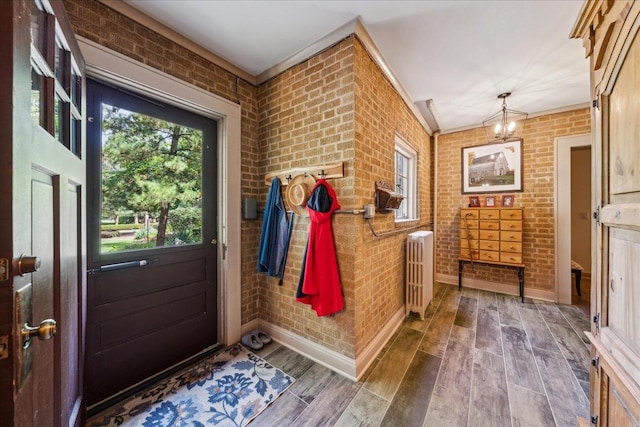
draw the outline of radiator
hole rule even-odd
[[[407,238],[406,263],[406,316],[411,312],[419,313],[421,319],[424,320],[424,314],[427,307],[433,296],[433,232],[429,231],[417,231],[419,232],[410,233]]]

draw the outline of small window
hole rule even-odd
[[[396,221],[402,221],[418,219],[417,210],[417,152],[405,141],[396,134],[395,147],[395,178],[396,192],[401,194],[405,197],[400,206],[396,211],[395,216]]]

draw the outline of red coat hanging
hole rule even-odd
[[[310,305],[316,312],[318,316],[326,316],[341,311],[344,307],[331,222],[332,213],[340,207],[334,191],[325,179],[319,179],[315,185],[307,202],[307,209],[311,220],[307,245],[303,259],[303,264],[296,297],[297,301]]]

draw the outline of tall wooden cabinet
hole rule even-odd
[[[594,212],[592,252],[592,277],[591,314],[594,321],[589,335],[592,345],[592,368],[590,377],[591,423],[598,426],[640,426],[640,33],[640,1],[596,0],[585,3],[572,32],[572,38],[582,38],[586,54],[590,61],[593,141],[593,187],[592,201]]]
[[[460,249],[458,277],[460,289],[462,285],[462,275],[464,264],[476,262],[516,268],[519,283],[519,294],[522,300],[524,296],[524,269],[522,244],[523,240],[523,210],[519,208],[462,208],[460,215]]]

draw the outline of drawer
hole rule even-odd
[[[479,236],[480,240],[499,240],[500,236],[500,232],[499,231],[487,230],[479,230]]]
[[[476,241],[479,237],[479,230],[471,230],[461,229],[460,232],[460,238],[465,240],[468,239],[476,239]]]
[[[522,221],[520,220],[503,220],[499,223],[501,223],[501,230],[506,231],[522,231]]]
[[[500,261],[505,263],[522,264],[522,254],[510,253],[501,253],[500,256]]]
[[[472,249],[478,249],[479,247],[479,241],[477,240],[460,239],[460,247],[462,248],[466,248],[468,249],[470,245]]]
[[[500,248],[500,242],[496,240],[480,240],[480,250],[498,251]]]
[[[489,261],[496,262],[500,261],[500,253],[496,251],[492,251],[480,250],[480,254],[479,259],[481,261]]]
[[[496,209],[484,209],[480,211],[480,219],[487,220],[499,220],[500,218],[500,210]]]
[[[478,209],[462,209],[461,212],[461,220],[465,218],[470,219],[479,219]]]
[[[467,249],[461,248],[460,253],[460,257],[462,258],[471,259],[470,256],[470,251]],[[479,251],[477,250],[473,250],[473,260],[478,260],[479,255]]]
[[[520,242],[506,242],[502,241],[500,244],[500,248],[501,252],[518,253],[522,254],[522,243]]]
[[[518,231],[501,231],[500,234],[500,239],[504,242],[522,242],[522,232]]]
[[[504,219],[509,220],[522,219],[522,209],[501,209],[500,214],[500,218],[504,220]]]
[[[483,220],[479,222],[479,228],[485,230],[499,230],[500,228],[500,221],[496,220],[497,221]]]
[[[479,227],[479,222],[476,218],[476,220],[472,219],[464,220],[464,219],[460,221],[460,229],[464,229],[468,226],[469,229],[478,229]]]

